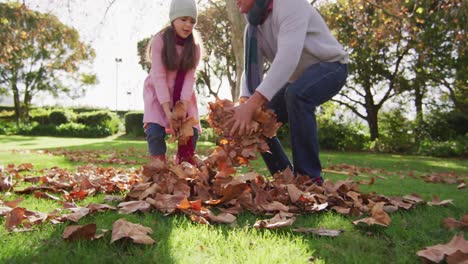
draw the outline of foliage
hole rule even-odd
[[[143,127],[143,113],[141,112],[127,112],[124,117],[126,134],[128,134],[136,136],[145,136],[144,130]]]
[[[85,86],[74,87],[70,84],[83,82],[87,84],[98,81],[90,74],[81,75],[80,63],[92,60],[94,52],[90,46],[80,42],[78,33],[75,29],[61,23],[55,16],[34,11],[18,3],[8,2],[10,3],[0,3],[0,37],[2,44],[0,51],[0,90],[13,96],[17,121],[27,121],[32,98],[39,93],[45,93],[57,96],[64,94],[71,96],[79,96],[84,92]],[[23,102],[19,98],[23,96]]]
[[[321,10],[330,26],[350,53],[350,76],[347,86],[336,101],[346,106],[357,115],[368,123],[372,140],[379,136],[378,114],[383,105],[396,94],[403,94],[414,101],[418,126],[416,128],[414,135],[417,140],[422,132],[418,130],[423,124],[423,106],[434,102],[439,103],[437,97],[425,98],[429,92],[443,95],[439,99],[449,98],[457,108],[463,109],[463,99],[466,94],[466,86],[467,58],[466,53],[467,47],[465,39],[466,35],[466,16],[468,9],[460,0],[425,1],[401,0],[378,1],[342,0],[322,6]]]
[[[403,38],[404,32],[396,23],[394,16],[387,12],[387,8],[399,0],[388,1],[384,8],[365,1],[357,0],[342,0],[332,4],[326,5],[320,10],[324,14],[331,29],[333,29],[338,39],[346,48],[350,55],[349,76],[346,86],[335,100],[349,109],[368,123],[371,141],[379,137],[378,114],[383,105],[399,92],[406,89],[407,85],[401,74],[402,62],[408,52],[409,48]]]
[[[65,109],[55,109],[50,112],[49,117],[49,124],[57,126],[63,124],[69,123],[74,121],[76,117],[76,116],[71,110]]]
[[[447,112],[448,111],[435,110],[426,116],[424,131],[427,138],[432,140],[439,141],[445,141],[454,139],[459,136],[465,136],[468,132],[468,128],[466,125],[468,122],[468,114],[455,110]]]
[[[0,112],[0,121],[3,122],[9,122],[14,120],[14,111],[2,110]]]
[[[215,131],[210,127],[208,122],[207,120],[208,116],[201,116],[200,119],[200,123],[202,130],[200,134],[199,133],[199,137],[198,141],[206,141],[215,143],[216,142],[221,139],[221,137],[215,133]]]
[[[198,75],[197,86],[203,85],[207,87],[210,95],[217,97],[224,79],[227,78],[231,91],[231,95],[234,101],[237,100],[239,93],[237,89],[237,64],[233,48],[233,44],[232,25],[228,17],[227,9],[225,1],[210,1],[199,14],[197,27],[202,37],[204,45],[204,55]],[[215,86],[213,79],[217,80],[219,86]]]
[[[17,125],[11,122],[1,122],[0,125],[0,135],[9,135],[16,134],[17,130]]]
[[[95,126],[87,126],[83,124],[73,123],[64,123],[57,126],[52,124],[46,125],[33,124],[28,126],[20,126],[18,129],[17,134],[21,135],[44,136],[70,137],[96,138],[109,136],[113,134],[111,130],[107,127],[101,126],[93,127]]]
[[[392,109],[392,110],[382,113],[379,118],[380,118],[379,122],[381,123],[380,130],[381,128],[381,135],[379,138],[377,146],[376,146],[379,151],[386,152],[393,152],[402,153],[409,152],[414,146],[413,123],[405,118],[401,110],[402,109]]]
[[[51,114],[51,110],[44,108],[33,108],[35,109],[31,109],[30,113],[31,121],[36,122],[41,125],[45,125],[49,124],[49,115]]]
[[[76,120],[77,122],[88,126],[95,127],[106,127],[110,129],[112,133],[116,133],[119,129],[119,125],[120,123],[119,119],[115,113],[105,110],[101,111],[91,112],[86,112],[79,114]]]
[[[318,122],[319,138],[319,144],[320,148],[331,150],[350,151],[360,151],[364,149],[365,145],[369,138],[359,129],[351,124],[347,124],[341,123],[331,120],[325,120],[323,119]]]
[[[139,62],[138,62],[143,69],[147,72],[149,73],[149,72],[151,68],[151,64],[149,60],[148,62],[147,53],[148,45],[149,45],[152,38],[152,36],[140,40],[137,44],[137,49],[139,60]]]
[[[444,141],[435,141],[430,139],[426,139],[422,141],[419,147],[418,154],[422,155],[440,157],[468,157],[468,135],[460,136],[456,139]]]

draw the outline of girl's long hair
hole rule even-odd
[[[199,40],[199,38],[195,39],[197,33],[194,29],[191,35],[186,38],[184,45],[183,50],[180,57],[177,53],[176,48],[176,33],[174,28],[172,24],[161,30],[158,34],[162,34],[163,44],[162,53],[161,55],[162,61],[166,69],[170,71],[175,71],[179,70],[179,68],[185,71],[195,68],[197,63],[196,44]],[[150,63],[151,61],[151,41],[148,42],[147,54],[147,58]]]

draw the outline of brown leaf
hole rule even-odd
[[[466,187],[466,186],[465,182],[460,183],[457,187],[459,189],[467,188]]]
[[[10,175],[5,177],[0,177],[0,191],[8,191],[13,188],[13,177],[14,176]]]
[[[177,205],[186,197],[182,195],[160,194],[158,193],[154,198],[154,199],[150,198],[146,198],[146,201],[152,205],[154,207],[164,213],[171,213],[175,210],[177,206]]]
[[[32,170],[34,166],[30,163],[23,163],[21,164],[17,167],[17,171],[28,171]]]
[[[268,220],[261,220],[257,221],[254,225],[254,227],[258,228],[262,228],[273,229],[292,225],[296,219],[295,217],[288,218],[288,217],[283,216],[279,213],[280,214],[277,214],[272,218]]]
[[[17,198],[16,200],[12,201],[4,201],[4,205],[9,206],[7,207],[14,208],[16,207],[23,201],[25,200],[21,197]]]
[[[208,219],[214,222],[221,223],[232,223],[236,221],[236,217],[233,215],[229,213],[221,213],[217,215],[214,215],[214,214],[210,212],[207,217]]]
[[[5,223],[6,221],[6,226],[7,230],[12,231],[15,227],[20,225],[25,218],[24,213],[25,215],[26,209],[24,208],[17,207],[10,211],[6,213],[6,218]]]
[[[90,213],[99,212],[103,212],[109,210],[117,210],[117,208],[116,207],[105,204],[89,204],[86,206],[89,210],[90,208]]]
[[[288,184],[287,187],[288,193],[292,203],[296,203],[299,199],[303,193],[302,191],[298,189],[295,185],[291,184]]]
[[[77,222],[82,218],[88,215],[90,211],[90,209],[89,208],[79,207],[77,208],[71,208],[68,210],[70,210],[74,212],[70,214],[66,214],[60,217],[60,219],[66,219],[73,222]]]
[[[439,244],[434,246],[428,247],[424,250],[418,251],[417,254],[420,257],[436,263],[438,263],[444,260],[447,255],[447,261],[450,257],[451,260],[456,260],[461,259],[468,260],[468,241],[465,240],[463,234],[453,237],[451,241],[447,244]]]
[[[411,194],[413,195],[407,195],[403,196],[403,200],[410,203],[415,204],[424,204],[425,202],[420,196],[416,194]]]
[[[319,228],[295,228],[297,229],[293,229],[293,231],[301,233],[314,234],[319,236],[338,237],[342,232],[343,234],[344,230],[338,230]]]
[[[221,192],[222,198],[216,201],[210,201],[210,204],[220,204],[229,201],[238,197],[245,191],[249,189],[249,185],[246,183],[241,183],[235,185],[231,184],[227,185]]]
[[[35,197],[37,198],[52,199],[50,200],[60,201],[61,199],[53,195],[51,195],[47,193],[39,191],[35,191],[34,194]]]
[[[346,215],[350,214],[351,208],[348,208],[340,206],[332,206],[334,207],[330,208],[338,213]]]
[[[92,223],[93,224],[83,225],[75,225],[66,227],[63,234],[63,239],[67,241],[74,241],[82,239],[87,240],[91,240],[95,239],[96,231],[96,224]]]
[[[443,221],[444,226],[449,229],[451,230],[456,229],[464,230],[468,230],[468,215],[464,215],[459,222],[458,220],[457,220],[452,217],[445,218]]]
[[[202,216],[195,215],[191,215],[190,218],[192,221],[200,224],[210,225],[210,224],[207,219]]]
[[[369,225],[379,225],[387,227],[391,222],[391,220],[387,213],[383,210],[384,202],[380,202],[375,204],[372,208],[371,213],[372,211],[372,216],[367,218],[360,219],[352,222],[356,225],[362,223]]]
[[[130,201],[128,202],[123,202],[118,205],[120,214],[129,214],[138,211],[147,211],[150,209],[150,205],[148,202],[144,201]]]
[[[442,206],[450,204],[453,204],[453,199],[450,199],[441,201],[439,197],[436,195],[433,196],[433,201],[431,202],[426,203],[431,206],[433,205]]]
[[[125,199],[121,196],[113,195],[106,195],[104,198],[104,202],[120,202],[124,200]]]
[[[129,222],[125,219],[120,219],[113,223],[112,234],[111,243],[112,243],[123,238],[128,238],[132,239],[134,243],[143,244],[153,244],[156,242],[146,234],[152,234],[153,232],[151,228]]]

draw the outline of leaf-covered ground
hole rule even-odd
[[[85,145],[74,139],[61,139],[62,144],[77,141],[76,146],[43,150],[50,138],[0,137],[0,163],[3,167],[0,176],[0,243],[0,262],[13,263],[85,263],[91,262],[134,263],[306,263],[312,261],[319,263],[418,263],[420,256],[435,260],[457,261],[463,255],[468,203],[467,188],[462,184],[467,181],[468,169],[465,160],[447,160],[419,157],[353,153],[323,153],[326,183],[321,187],[297,181],[285,174],[269,177],[261,161],[251,161],[251,168],[244,167],[236,171],[238,177],[220,176],[219,172],[230,167],[219,163],[203,176],[201,167],[168,165],[143,173],[146,147],[143,140],[110,139]],[[209,160],[215,146],[210,143],[200,143],[198,150],[201,160]],[[195,187],[200,188],[201,176],[206,177],[208,192],[195,192]],[[158,191],[156,185],[158,178],[174,180]],[[172,197],[185,194],[174,200],[158,201],[156,197]],[[401,197],[401,201],[393,202],[387,197]],[[448,249],[448,253],[440,255],[441,249]],[[159,171],[167,174],[162,177],[158,176]],[[251,200],[238,198],[247,195]],[[4,141],[9,149],[3,149]],[[411,210],[404,209],[410,203]],[[461,250],[452,250],[460,245]]]

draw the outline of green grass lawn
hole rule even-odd
[[[121,218],[152,228],[154,232],[151,236],[157,243],[149,246],[120,241],[110,244],[110,231],[101,240],[89,241],[65,242],[62,238],[63,231],[70,223],[55,225],[48,223],[36,226],[32,232],[10,233],[5,229],[5,219],[0,217],[0,263],[289,263],[384,263],[420,263],[416,252],[428,246],[447,243],[458,232],[446,230],[441,223],[445,217],[460,219],[462,215],[468,214],[468,189],[457,189],[456,185],[427,183],[418,177],[412,178],[409,173],[417,176],[440,172],[451,172],[466,178],[468,174],[468,160],[434,158],[417,156],[323,151],[321,159],[325,168],[340,163],[383,170],[387,172],[376,178],[375,185],[360,185],[361,192],[373,192],[386,195],[402,195],[418,193],[427,201],[437,194],[441,199],[453,199],[454,204],[444,207],[423,205],[409,211],[400,210],[390,215],[393,223],[387,228],[379,227],[356,227],[351,222],[357,218],[343,216],[333,212],[324,212],[299,216],[293,226],[276,230],[259,230],[252,227],[256,220],[272,217],[245,213],[239,216],[234,225],[215,225],[207,226],[194,223],[182,215],[167,216],[157,212],[120,215],[116,212],[98,213],[81,219],[78,224],[96,223],[99,229],[111,229],[114,222]],[[146,144],[144,140],[122,137],[112,137],[101,139],[79,139],[40,137],[0,136],[0,165],[31,163],[38,169],[56,166],[72,170],[83,162],[71,162],[63,156],[55,156],[25,151],[62,148],[81,152],[102,150],[120,152],[134,149],[134,155],[127,158],[137,160],[141,165],[145,163]],[[54,201],[35,198],[31,195],[24,195],[25,201],[20,204],[30,210],[49,212],[62,206]],[[346,230],[340,237],[330,238],[296,233],[291,230],[297,227],[320,227]],[[208,155],[214,144],[209,142],[199,142],[197,151],[202,155]],[[350,178],[345,174],[326,172],[324,177],[335,181]],[[91,202],[103,203],[104,195],[96,195],[78,203],[83,206]],[[262,161],[254,161],[252,166],[264,176],[267,171]],[[356,181],[367,180],[372,176],[364,173],[353,177]],[[12,200],[17,196],[0,192],[4,200]],[[106,167],[110,166],[121,167],[113,164],[95,164]],[[169,146],[170,153],[174,153],[174,146]],[[127,167],[140,165],[122,165]]]

